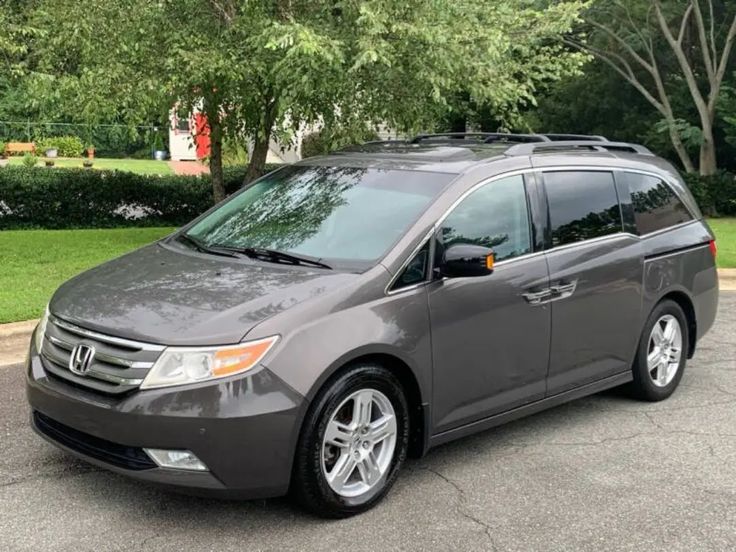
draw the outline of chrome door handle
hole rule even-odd
[[[555,295],[555,299],[562,299],[570,296],[576,291],[577,281],[566,283],[562,283],[551,286],[550,290],[553,295]]]
[[[550,289],[545,289],[537,292],[529,292],[522,294],[529,304],[539,304],[548,299],[553,295]]]

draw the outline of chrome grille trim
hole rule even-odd
[[[59,327],[69,332],[98,341],[135,350],[155,351],[160,352],[164,350],[165,346],[114,337],[87,330],[66,322],[52,315],[51,314],[49,321]]]
[[[104,362],[126,368],[145,368],[150,369],[154,364],[153,362],[133,361],[117,357],[97,351],[95,353],[95,358]],[[74,345],[60,339],[47,335],[46,338],[54,345],[67,351],[72,351]]]
[[[84,375],[119,385],[132,386],[138,386],[143,382],[143,378],[126,378],[109,374],[90,368]],[[44,357],[55,364],[60,368],[67,370],[67,362],[50,351],[44,350],[43,355]]]

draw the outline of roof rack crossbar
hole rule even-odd
[[[592,151],[603,152],[610,151],[626,151],[637,154],[653,156],[653,153],[647,148],[641,145],[623,142],[606,142],[591,140],[570,140],[566,141],[553,141],[542,143],[533,143],[517,144],[510,147],[504,154],[511,156],[521,156],[544,152],[553,153],[557,151],[572,151],[586,148]]]
[[[444,133],[419,134],[410,139],[408,143],[417,144],[424,140],[439,139],[445,138],[450,140],[455,139],[464,139],[471,138],[475,139],[480,143],[508,142],[529,143],[549,142],[550,140],[543,135],[535,134],[501,133],[479,132],[450,132]]]
[[[577,141],[581,140],[592,141],[607,142],[608,140],[606,137],[599,135],[569,134],[563,133],[545,133],[542,135],[546,137],[553,141]]]

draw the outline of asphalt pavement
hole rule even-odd
[[[178,496],[98,469],[56,450],[34,435],[29,426],[20,365],[0,369],[0,551],[105,551],[350,550],[509,550],[528,551],[615,550],[736,551],[736,293],[722,294],[717,325],[702,342],[673,398],[658,404],[635,402],[617,390],[592,396],[433,450],[426,458],[408,463],[388,499],[367,514],[343,521],[325,521],[308,516],[284,499],[248,502],[231,502]]]

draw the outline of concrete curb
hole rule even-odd
[[[7,324],[0,324],[0,367],[22,362],[26,353],[31,334],[38,322],[38,319]],[[718,269],[719,281],[719,286],[721,291],[736,291],[736,269]]]

